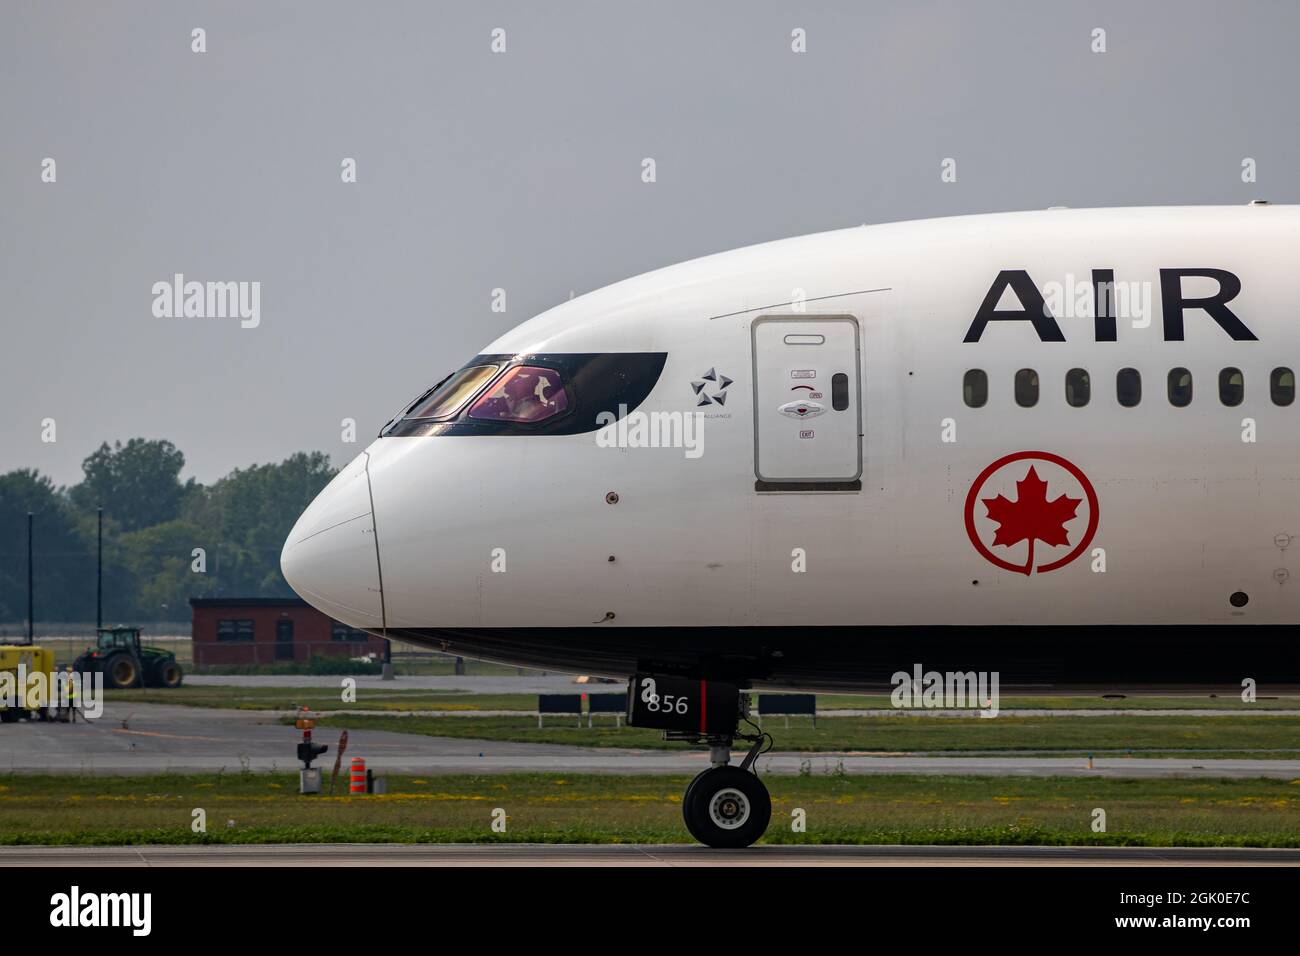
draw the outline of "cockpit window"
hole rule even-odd
[[[403,417],[411,419],[442,419],[455,414],[500,368],[496,365],[478,365],[463,368],[449,376],[413,404]]]
[[[381,437],[578,435],[594,432],[608,424],[606,413],[617,408],[620,417],[637,408],[655,388],[668,357],[666,352],[569,353],[565,352],[479,353],[461,369],[408,405],[407,411],[381,429]]]
[[[569,408],[568,398],[560,374],[552,369],[521,365],[510,369],[469,409],[468,418],[480,420],[525,423],[541,422],[561,414]]]

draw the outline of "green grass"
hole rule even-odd
[[[886,717],[820,717],[814,730],[809,719],[772,717],[760,721],[775,736],[780,750],[815,752],[832,751],[928,752],[954,755],[979,751],[1032,752],[1043,756],[1132,751],[1147,756],[1293,756],[1300,751],[1300,714],[1265,711],[1209,717],[1172,715],[1100,716],[1016,716],[1014,708],[1006,708],[997,719],[941,718],[900,713]],[[287,721],[303,705],[320,715],[321,725],[472,739],[565,744],[596,747],[671,748],[657,731],[615,726],[613,716],[597,715],[590,730],[571,717],[548,716],[541,731],[532,716],[407,716],[403,711],[446,711],[472,715],[478,711],[530,711],[536,706],[536,695],[390,689],[361,689],[356,702],[344,702],[338,689],[325,687],[289,688],[219,686],[186,686],[175,690],[155,689],[107,691],[107,700],[128,703],[166,703],[202,707],[280,711]],[[855,704],[859,709],[882,705],[885,698],[821,698],[829,708]],[[1085,698],[1027,699],[1036,705],[1075,709]],[[1139,711],[1184,698],[1139,698]],[[373,713],[328,717],[332,710],[369,711]]]
[[[355,702],[344,702],[339,687],[244,687],[229,685],[192,685],[170,690],[156,689],[105,690],[105,699],[111,702],[148,703],[229,709],[294,711],[305,705],[315,711],[344,710],[406,711],[411,710],[473,711],[480,710],[535,710],[537,695],[481,695],[460,691],[382,690],[360,689]]]
[[[346,842],[656,842],[688,842],[680,817],[680,798],[688,777],[537,774],[388,777],[390,793],[384,796],[299,796],[296,774],[241,774],[179,776],[0,776],[0,844],[130,845],[137,844]],[[1262,846],[1300,846],[1300,781],[946,777],[903,775],[853,777],[821,774],[765,778],[774,799],[773,819],[765,843],[841,843]],[[489,825],[495,808],[506,810],[507,833],[495,834]],[[1108,833],[1091,832],[1094,807],[1106,810]],[[797,808],[806,811],[807,832],[792,833],[790,823]],[[196,807],[206,812],[207,833],[190,829]]]
[[[1083,753],[1107,751],[1150,751],[1204,756],[1204,752],[1266,751],[1292,754],[1300,749],[1300,716],[1228,716],[1207,718],[1173,716],[941,718],[894,716],[819,718],[815,729],[807,718],[791,718],[789,730],[778,717],[765,722],[782,751],[949,752],[992,751],[1042,751]],[[363,714],[320,718],[320,725],[460,738],[589,746],[667,749],[682,745],[663,741],[659,731],[614,726],[613,718],[598,716],[592,728],[576,727],[574,718],[548,717],[539,731],[535,717],[475,717],[455,718]]]
[[[219,676],[236,675],[314,675],[326,677],[338,674],[345,674],[359,676],[380,674],[382,667],[378,662],[358,662],[343,658],[313,658],[314,663],[279,663],[215,665],[211,664],[187,669],[199,674]],[[394,660],[394,671],[397,676],[446,676],[455,674],[454,658],[440,657],[417,658],[401,657]],[[521,672],[518,667],[465,659],[464,674],[470,676],[515,676]]]
[[[142,644],[160,648],[175,654],[187,674],[237,675],[315,674],[323,676],[342,672],[359,675],[379,672],[378,666],[357,662],[348,662],[346,658],[322,657],[315,663],[210,664],[198,667],[193,663],[193,641],[187,636],[179,636],[190,627],[188,622],[162,634],[147,626],[141,636]],[[399,676],[450,675],[455,673],[455,657],[434,653],[400,641],[393,641],[394,670]],[[52,649],[60,665],[70,663],[85,650],[96,643],[92,634],[75,637],[38,637],[36,644]],[[464,673],[475,676],[499,676],[514,675],[522,672],[519,667],[469,659],[463,659]],[[0,638],[0,644],[25,641],[25,637]],[[525,669],[524,673],[535,674],[539,672]]]
[[[305,704],[318,711],[345,709],[387,711],[416,710],[499,710],[536,711],[537,694],[477,694],[464,690],[423,690],[402,688],[400,681],[385,689],[359,688],[355,703],[341,700],[340,677],[325,678],[314,687],[243,687],[235,685],[185,685],[176,689],[107,690],[107,699],[147,703],[158,703],[219,708],[289,710]],[[1300,711],[1300,698],[1282,698],[1245,704],[1236,698],[1139,697],[1115,701],[1094,697],[1013,697],[1000,702],[1003,712],[1021,709],[1148,710],[1211,709],[1229,711]],[[819,711],[851,709],[891,709],[888,696],[818,695]],[[575,685],[573,693],[608,693],[617,692],[604,685]],[[774,726],[783,726],[783,718],[773,717]]]

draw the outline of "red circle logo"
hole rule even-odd
[[[987,560],[1001,569],[1028,575],[1056,570],[1074,561],[1093,541],[1099,522],[1098,498],[1090,481],[1080,469],[1062,456],[1040,451],[1023,451],[1002,457],[985,468],[972,484],[965,502],[964,517],[967,533],[975,549]],[[1086,503],[1086,526],[1071,549],[1071,539],[1085,519],[1078,511]],[[993,548],[1004,549],[1005,558],[993,553]],[[1034,564],[1043,558],[1042,549],[1048,551],[1044,563]],[[1015,467],[1019,462],[1029,462],[1027,468]],[[1014,481],[1014,498],[1007,497]],[[982,506],[982,514],[976,515],[977,505]]]

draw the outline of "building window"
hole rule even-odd
[[[254,641],[254,621],[250,619],[220,619],[217,623],[217,641]]]
[[[1117,400],[1122,407],[1135,407],[1141,402],[1141,375],[1135,368],[1122,368],[1117,374],[1116,380]]]
[[[973,408],[980,408],[986,404],[988,395],[988,380],[986,372],[980,369],[971,369],[965,372],[963,380],[963,398],[966,405]]]
[[[1179,407],[1187,407],[1192,401],[1192,376],[1189,370],[1185,368],[1179,367],[1170,370],[1167,380],[1168,398],[1172,406]]]
[[[1067,403],[1072,407],[1082,407],[1087,405],[1090,399],[1090,377],[1086,370],[1079,368],[1074,368],[1067,372],[1065,382]]]
[[[1222,405],[1233,407],[1241,404],[1244,398],[1244,376],[1240,369],[1228,367],[1221,370],[1219,374],[1219,392]]]
[[[1022,407],[1032,407],[1037,404],[1039,393],[1039,381],[1037,372],[1031,369],[1020,369],[1015,376],[1014,383],[1015,401]]]
[[[356,629],[337,621],[331,621],[331,640],[334,641],[358,643],[367,641],[368,637],[366,632]]]
[[[1295,396],[1295,377],[1292,369],[1283,367],[1273,369],[1270,378],[1270,390],[1273,403],[1280,406],[1286,406],[1293,403]]]

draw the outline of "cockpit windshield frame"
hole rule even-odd
[[[411,403],[400,417],[404,419],[435,421],[447,420],[455,417],[497,377],[501,370],[501,365],[492,363],[471,363],[452,373]]]
[[[618,419],[642,403],[657,383],[668,357],[665,352],[627,352],[623,353],[545,353],[481,354],[407,406],[406,410],[382,429],[379,437],[405,437],[438,435],[581,434],[596,431],[603,423],[602,414],[612,414]],[[556,375],[565,397],[562,408],[537,420],[473,417],[468,412],[497,383],[521,365]],[[470,393],[457,401],[456,410],[438,418],[418,417],[411,414],[461,372],[490,365],[497,369]]]

